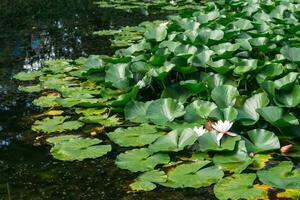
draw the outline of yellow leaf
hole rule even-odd
[[[276,195],[277,198],[292,199],[300,199],[300,189],[287,189],[283,192],[281,192],[277,194]]]
[[[58,116],[63,114],[65,112],[61,110],[50,110],[48,111],[47,111],[43,113],[36,115],[33,116],[33,118],[39,118],[45,116]]]

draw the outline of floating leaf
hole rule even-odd
[[[206,187],[211,185],[219,181],[224,175],[223,171],[219,169],[219,168],[215,166],[204,168],[203,167],[210,163],[210,161],[200,160],[195,162],[187,164],[182,164],[169,171],[167,175],[167,182],[160,183],[161,185],[170,187],[175,188],[180,188],[189,187],[193,188]]]
[[[270,107],[265,107],[257,109],[257,112],[267,121],[273,125],[277,127],[284,127],[294,125],[298,125],[299,123],[298,119],[292,114],[291,113],[287,113],[285,114],[283,109],[279,107],[273,106],[268,106]]]
[[[159,152],[178,151],[183,150],[186,146],[194,144],[198,137],[197,133],[190,128],[186,128],[188,129],[185,129],[181,132],[174,130],[170,132],[166,135],[159,137],[155,142],[150,145],[149,144],[149,149],[154,152]]]
[[[291,61],[296,62],[300,61],[300,48],[286,46],[284,47],[280,50],[280,51],[283,56],[287,59]]]
[[[30,72],[21,72],[14,76],[15,79],[22,81],[30,81],[34,80],[43,74],[41,71],[32,71]]]
[[[258,171],[257,174],[259,178],[259,180],[265,184],[269,185],[276,188],[287,189],[299,189],[300,185],[300,168],[297,168],[293,170],[293,163],[290,161],[283,161],[276,166],[265,170]]]
[[[212,98],[220,108],[226,108],[234,105],[237,97],[239,96],[239,93],[236,87],[229,85],[221,85],[223,86],[219,86],[213,89],[212,92],[211,96]]]
[[[137,127],[130,127],[126,129],[120,128],[117,129],[113,132],[107,133],[107,136],[115,143],[123,147],[136,146],[143,146],[151,143],[154,141],[164,133],[158,131],[155,127],[147,124],[143,124]]]
[[[84,138],[74,135],[69,135],[67,136],[60,136],[49,138],[48,137],[47,142],[54,144],[50,152],[54,157],[55,158],[59,160],[70,161],[78,160],[81,161],[85,159],[91,158],[92,159],[100,157],[106,154],[110,151],[111,151],[111,146],[109,145],[99,145],[102,141],[98,139]]]
[[[152,102],[153,101],[143,102],[131,101],[125,106],[124,110],[125,118],[128,120],[133,121],[131,122],[143,123],[148,121],[146,114],[147,111],[149,106]]]
[[[201,152],[212,151],[222,151],[226,150],[233,151],[236,145],[236,142],[240,140],[241,139],[239,136],[233,137],[223,137],[221,141],[221,143],[219,146],[219,142],[217,138],[218,134],[216,131],[210,131],[212,132],[207,132],[203,134],[203,135],[199,137],[199,143],[198,150],[203,151]]]
[[[213,158],[213,162],[217,165],[221,167],[224,171],[228,171],[236,173],[240,173],[248,167],[253,161],[249,156],[248,157],[247,150],[245,144],[246,143],[242,140],[237,143],[234,151],[232,152],[225,152],[216,154]]]
[[[269,100],[267,95],[264,93],[259,93],[246,100],[244,104],[240,110],[239,108],[239,119],[243,125],[252,125],[256,123],[259,119],[259,114],[256,110],[259,108],[261,108],[266,106],[269,104]]]
[[[198,100],[197,100],[193,102],[186,107],[186,112],[184,116],[184,119],[189,122],[192,122],[199,121],[199,118],[203,118],[204,119],[208,118],[208,117],[213,110],[217,108],[217,107],[213,102]]]
[[[300,189],[286,189],[285,191],[277,193],[276,196],[279,199],[299,199],[300,197]]]
[[[267,151],[276,150],[280,148],[280,145],[278,137],[272,132],[262,129],[253,129],[255,130],[248,131],[247,134],[250,139],[251,140],[245,140],[246,142],[246,146],[249,152],[251,152],[258,153]]]
[[[153,183],[162,183],[166,181],[167,180],[167,176],[163,171],[153,170],[144,173],[137,178],[134,183],[130,184],[130,188],[135,191],[150,191],[155,189],[156,187],[157,186]]]
[[[94,115],[84,116],[79,118],[79,121],[81,121],[85,123],[98,124],[100,124],[106,127],[112,127],[120,125],[123,122],[120,122],[120,119],[115,115],[109,117],[109,116],[105,114],[106,115]]]
[[[249,199],[265,199],[267,196],[267,191],[253,186],[253,184],[256,178],[256,174],[234,174],[234,175],[226,177],[219,181],[214,187],[214,192],[217,198],[221,200],[225,200],[232,199],[230,200]]]
[[[130,171],[135,172],[141,171],[142,172],[152,170],[158,165],[161,164],[165,164],[169,162],[170,160],[169,156],[166,154],[161,153],[153,154],[150,150],[146,148],[141,148],[143,149],[134,149],[118,155],[117,158],[116,163],[118,167],[122,169],[126,169]]]
[[[169,98],[164,98],[166,99],[159,99],[152,102],[149,106],[147,110],[146,114],[150,121],[151,121],[156,124],[160,125],[164,125],[168,122],[172,122],[175,118],[183,116],[185,112],[184,110],[184,106],[180,103],[173,99]]]
[[[44,132],[49,133],[62,132],[70,130],[76,130],[83,126],[84,125],[82,122],[76,121],[65,121],[71,117],[56,116],[51,118],[46,118],[42,120],[36,121],[32,127],[32,131],[33,130],[37,132]]]
[[[30,93],[39,92],[42,90],[40,85],[34,85],[32,86],[19,86],[18,89],[19,90],[21,91]]]

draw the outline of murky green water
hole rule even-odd
[[[118,152],[112,153],[99,159],[80,162],[62,162],[55,160],[48,154],[49,146],[33,142],[37,136],[30,129],[32,121],[31,116],[40,111],[31,104],[32,96],[18,92],[17,87],[18,83],[12,80],[12,76],[22,70],[32,70],[42,66],[43,60],[51,58],[74,58],[94,54],[110,54],[115,50],[110,47],[109,39],[92,36],[93,31],[126,25],[134,25],[146,19],[143,15],[136,13],[128,13],[112,10],[101,10],[94,5],[92,0],[53,0],[49,1],[43,0],[17,0],[13,1],[1,0],[0,5],[0,130],[0,199],[11,199],[15,200],[26,199],[30,200],[41,199],[69,199],[73,200],[90,199],[170,199],[174,200],[179,199],[213,199],[211,190],[200,190],[184,189],[186,190],[159,188],[153,192],[143,193],[128,193],[128,186],[135,177],[132,173],[117,168],[114,164],[114,159]],[[149,19],[160,18],[164,16],[148,16]]]

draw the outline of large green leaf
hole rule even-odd
[[[259,108],[261,108],[266,106],[269,104],[269,100],[267,94],[265,93],[260,93],[253,96],[246,100],[244,104],[239,111],[238,117],[242,124],[247,126],[255,124],[259,119],[259,114],[256,110]]]
[[[122,153],[117,156],[116,164],[119,168],[124,169],[126,169],[130,171],[135,172],[141,171],[142,172],[152,170],[158,165],[161,164],[165,164],[169,162],[170,160],[169,156],[166,154],[161,153],[153,154],[150,150],[146,148],[141,148],[143,149],[135,149]]]
[[[151,143],[154,141],[164,133],[158,131],[155,127],[147,124],[143,124],[137,127],[130,127],[126,129],[122,128],[117,129],[113,132],[107,133],[107,136],[115,143],[123,147],[138,146],[143,146]]]
[[[186,112],[184,116],[184,119],[189,122],[193,122],[198,121],[202,118],[206,119],[215,108],[217,108],[217,107],[214,103],[207,101],[198,100],[194,101],[186,107]]]
[[[284,46],[286,47],[283,47],[280,51],[283,56],[287,59],[294,62],[299,62],[300,60],[300,48],[294,47]]]
[[[42,132],[49,133],[62,132],[70,130],[76,130],[83,126],[84,125],[82,122],[76,121],[64,121],[66,120],[70,118],[71,117],[56,116],[51,118],[46,118],[42,120],[35,121],[35,122],[32,127],[32,131],[33,130],[37,132]]]
[[[166,135],[159,137],[155,142],[150,145],[149,144],[149,149],[154,152],[165,152],[174,151],[176,152],[182,150],[187,146],[194,144],[198,137],[197,133],[190,128],[186,128],[188,129],[184,129],[181,133],[180,131],[174,130],[170,132]]]
[[[274,82],[275,84],[276,89],[281,90],[287,90],[291,88],[294,84],[298,77],[298,73],[294,72],[290,72],[290,73],[283,77],[279,79]]]
[[[214,187],[214,192],[217,198],[221,200],[225,200],[232,199],[230,200],[249,199],[265,199],[266,196],[267,198],[267,191],[254,186],[253,185],[254,182],[256,178],[256,174],[234,174],[234,175],[226,177],[218,182]]]
[[[270,168],[266,170],[258,171],[257,174],[259,178],[259,180],[265,184],[269,185],[276,188],[287,189],[296,188],[294,189],[299,189],[300,187],[300,168],[297,168],[293,170],[293,163],[290,161],[282,161],[284,162],[280,162],[277,166]]]
[[[248,151],[251,152],[258,153],[267,151],[276,150],[280,148],[280,145],[278,137],[272,132],[262,129],[253,129],[255,130],[248,131],[247,134],[250,140],[245,140],[246,142],[246,146]]]
[[[152,102],[151,103],[148,108],[146,114],[149,120],[154,123],[159,125],[163,125],[167,123],[167,122],[171,122],[176,118],[183,116],[185,114],[184,107],[183,105],[174,99],[169,98],[165,98],[163,99],[159,99]]]
[[[32,71],[30,72],[21,72],[14,76],[15,79],[22,81],[30,81],[34,80],[43,74],[41,71]]]
[[[69,161],[77,160],[81,161],[85,159],[92,158],[92,159],[100,157],[106,154],[110,151],[111,151],[111,146],[109,145],[99,145],[102,141],[98,139],[84,138],[74,135],[68,135],[66,136],[60,136],[49,138],[48,137],[47,142],[54,144],[50,152],[54,157],[55,158],[60,160]]]
[[[158,25],[153,25],[152,27],[148,27],[148,28],[144,35],[147,40],[154,40],[158,42],[162,41],[166,38],[167,34],[167,23],[162,23]]]
[[[212,151],[222,151],[226,150],[233,151],[235,148],[237,140],[238,141],[242,138],[238,136],[234,137],[226,137],[226,136],[222,138],[220,145],[217,139],[218,134],[216,131],[212,131],[210,132],[204,133],[203,135],[199,137],[199,143],[198,150],[203,151],[201,152]]]
[[[117,88],[124,89],[128,89],[129,87],[129,83],[131,77],[132,79],[132,73],[129,69],[128,65],[126,64],[114,64],[116,65],[111,65],[106,72],[105,81],[108,82],[112,83],[113,86]]]
[[[135,191],[150,191],[155,189],[156,187],[157,186],[153,183],[162,183],[166,181],[167,180],[167,176],[163,171],[153,170],[152,171],[148,171],[139,176],[138,177],[131,185],[130,183],[130,188]]]
[[[202,160],[200,160],[195,162],[187,164],[182,164],[169,171],[167,175],[167,182],[163,182],[159,184],[170,187],[175,188],[180,188],[189,187],[193,188],[206,187],[219,181],[224,175],[223,171],[219,169],[219,168],[215,166],[204,168],[206,165],[210,163],[210,161]]]
[[[245,144],[245,141],[242,140],[237,143],[234,151],[230,152],[225,152],[216,154],[213,158],[213,162],[217,165],[221,167],[224,171],[228,171],[236,173],[240,173],[244,170],[252,163],[252,159],[248,156],[247,151]]]
[[[143,123],[148,121],[146,114],[147,110],[149,106],[152,102],[152,101],[145,102],[131,101],[125,106],[124,110],[125,118],[128,120],[133,121],[131,122]]]
[[[292,90],[288,93],[278,93],[280,94],[276,95],[276,99],[282,103],[287,107],[296,107],[300,102],[300,85],[295,85]]]
[[[212,92],[211,96],[212,98],[218,106],[220,108],[226,108],[234,105],[236,101],[236,99],[239,95],[239,93],[236,87],[229,85],[221,85],[223,86],[219,86],[213,89]]]
[[[257,112],[267,121],[273,125],[277,127],[284,127],[294,125],[298,125],[299,123],[298,119],[291,113],[284,113],[284,111],[282,108],[274,106],[268,106],[270,107],[265,107],[257,109]]]

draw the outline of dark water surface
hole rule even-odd
[[[49,154],[49,146],[33,143],[37,135],[30,130],[33,121],[31,116],[39,112],[38,108],[33,107],[31,103],[34,96],[22,93],[17,91],[18,82],[12,80],[12,76],[21,70],[32,70],[42,67],[43,60],[51,58],[73,58],[95,54],[111,54],[115,50],[110,47],[109,38],[102,38],[91,35],[94,31],[127,25],[135,25],[143,20],[159,18],[164,16],[150,16],[146,17],[137,13],[127,13],[120,11],[99,9],[94,5],[92,0],[0,0],[0,199],[24,200],[49,199],[53,200],[68,199],[72,200],[91,199],[111,200],[116,199],[128,200],[133,199],[168,199],[177,200],[186,199],[190,200],[199,199],[213,199],[210,190],[175,190],[160,187],[153,192],[143,193],[128,193],[128,186],[136,175],[127,171],[119,169],[114,165],[115,153],[111,153],[103,158],[81,162],[61,162],[53,159]]]

